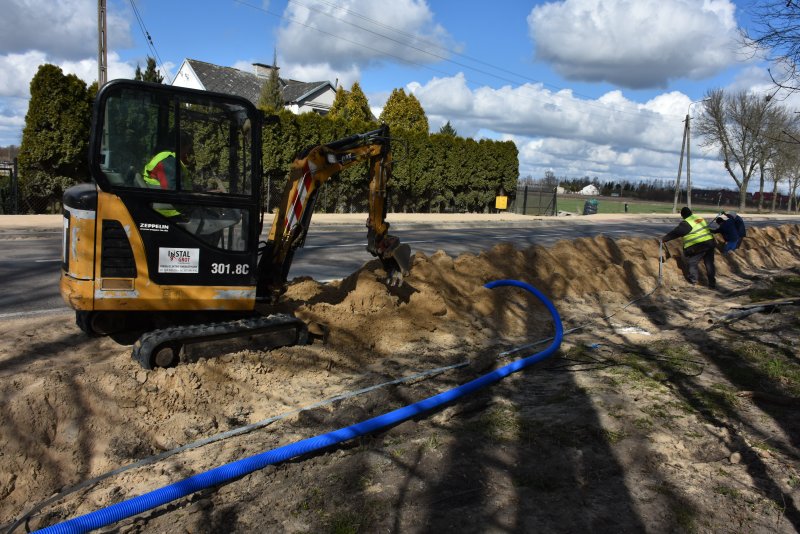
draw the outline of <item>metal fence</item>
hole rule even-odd
[[[526,215],[547,216],[552,216],[558,214],[557,197],[557,189],[551,186],[535,185],[525,185],[517,188],[517,193],[510,209],[515,213]]]
[[[17,162],[16,157],[13,162],[4,161],[0,163],[0,214],[15,214],[19,212],[18,201]]]

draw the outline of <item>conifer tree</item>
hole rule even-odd
[[[337,89],[334,100],[328,115],[332,119],[345,119],[347,101],[348,99],[348,93],[341,84]]]
[[[258,107],[264,111],[273,112],[283,109],[284,105],[281,84],[278,74],[277,57],[277,53],[274,51],[273,62],[273,67],[268,78],[262,86],[258,104]]]
[[[439,134],[446,135],[453,137],[457,137],[457,131],[454,129],[449,120],[439,129]]]
[[[385,122],[393,129],[401,129],[406,131],[424,133],[428,133],[428,121],[424,111],[421,105],[414,95],[407,95],[402,88],[393,90],[385,105],[380,117],[381,121]]]
[[[158,83],[163,83],[164,78],[160,73],[157,67],[155,59],[147,55],[146,64],[146,68],[143,73],[138,63],[135,71],[134,80]]]
[[[30,85],[31,96],[25,122],[19,156],[20,186],[23,200],[32,212],[44,212],[48,205],[60,200],[64,190],[78,181],[88,180],[88,167],[87,154],[91,115],[91,97],[84,82],[74,75],[65,75],[59,66],[45,64],[40,66]]]
[[[373,116],[366,96],[360,86],[359,82],[354,82],[349,92],[346,104],[346,112],[347,120],[352,121],[364,121],[368,122],[373,120]]]

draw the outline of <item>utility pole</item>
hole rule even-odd
[[[690,132],[690,122],[691,118],[689,113],[687,112],[685,122],[686,147],[687,161],[686,159],[687,167],[687,207],[692,208],[691,199],[692,187],[690,169],[690,160],[691,162],[690,153],[690,141],[691,137]]]
[[[692,105],[708,101],[709,98],[690,102],[685,119],[685,125],[677,180],[676,180],[674,201],[672,213],[676,213],[680,192],[680,179],[682,168],[684,149],[686,153],[687,179],[687,200],[686,198],[687,207],[691,208],[691,192],[692,188],[690,170],[690,146],[691,138],[690,131],[691,109]]]
[[[676,213],[676,210],[679,199],[680,193],[680,180],[682,171],[684,151],[687,145],[688,133],[688,113],[685,121],[685,125],[680,156],[678,173],[675,186],[675,191],[674,202],[672,212],[673,214]],[[687,169],[687,177],[688,175],[688,167]],[[687,165],[688,163],[688,157],[687,159]]]
[[[107,46],[106,23],[106,0],[98,0],[98,91],[107,81]]]

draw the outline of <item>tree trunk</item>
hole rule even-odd
[[[778,182],[777,178],[774,182],[773,191],[773,193],[770,212],[775,214],[776,206],[776,201],[778,193]]]

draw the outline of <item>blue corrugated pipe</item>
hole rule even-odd
[[[544,295],[531,285],[517,280],[499,280],[485,284],[488,289],[504,286],[512,286],[527,290],[543,302],[552,315],[555,327],[555,334],[552,342],[545,350],[514,362],[460,386],[407,406],[356,424],[322,435],[306,439],[227,464],[193,476],[150,492],[64,522],[42,529],[42,533],[80,533],[104,527],[121,520],[144,512],[199,491],[213,487],[246,475],[264,467],[327,448],[338,444],[400,423],[463,397],[500,380],[513,373],[553,355],[560,345],[563,335],[563,327],[558,313],[553,304]]]

